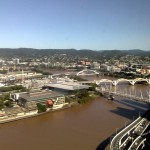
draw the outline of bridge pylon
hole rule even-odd
[[[131,81],[130,82],[131,85],[135,85],[135,81],[133,80]]]
[[[113,81],[112,84],[114,86],[115,86],[119,83],[117,81]]]

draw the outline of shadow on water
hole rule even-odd
[[[116,114],[127,118],[131,120],[134,118],[132,118],[133,116],[138,117],[139,114],[137,114],[138,109],[131,110],[131,109],[124,108],[120,107],[118,107],[114,110],[110,110],[111,112]],[[115,134],[115,133],[103,141],[97,146],[96,150],[105,150],[106,148],[110,143],[111,136],[112,138]],[[119,131],[122,130],[121,128]]]
[[[121,116],[125,117],[131,120],[134,118],[132,117],[139,117],[137,116],[141,115],[147,111],[149,107],[148,108],[148,104],[144,103],[140,103],[135,101],[127,100],[114,100],[115,103],[118,103],[123,104],[123,105],[128,107],[129,108],[118,107],[115,109],[109,111],[111,112]]]
[[[109,137],[103,141],[97,146],[96,150],[104,150],[109,147],[107,146],[111,143],[110,142],[115,135],[117,133],[112,134],[110,137]],[[143,115],[147,115],[145,114],[150,113],[150,110],[146,111],[145,112],[142,116],[143,117],[145,116]],[[117,131],[120,132],[124,127],[120,129]],[[131,122],[132,124],[132,121],[127,124],[128,126]]]
[[[144,111],[140,109],[133,109],[133,110],[125,108],[119,107],[118,107],[114,110],[110,110],[111,112],[116,114],[127,118],[131,120],[132,120],[133,116],[136,117],[140,116],[139,115],[139,112],[143,113],[142,114],[146,111]]]
[[[129,107],[128,108],[118,107],[116,109],[112,110],[109,111],[111,112],[121,116],[125,117],[131,120],[134,118],[132,117],[139,117],[137,116],[141,115],[146,112],[149,108],[147,103],[143,103],[135,101],[129,100],[123,99],[125,100],[114,100],[114,102],[122,104],[125,106]]]
[[[148,104],[143,102],[144,103],[140,102],[139,102],[131,100],[124,99],[122,100],[117,100],[117,103],[120,103],[127,106],[135,108],[139,108],[140,106],[141,109],[145,109],[148,108]]]
[[[110,137],[109,137],[106,139],[97,146],[96,150],[105,150],[106,148],[110,143]],[[112,137],[114,135],[113,133]]]
[[[131,108],[128,109],[128,108],[117,107],[116,109],[112,110],[110,110],[111,112],[116,114],[127,118],[131,120],[133,119],[134,116],[134,119],[138,117],[139,115],[139,111],[141,116],[143,114],[148,110],[148,105],[143,103],[139,103],[135,101],[134,103],[134,101],[126,100],[120,100],[122,101],[115,100],[115,102],[122,104]],[[115,133],[103,141],[97,146],[96,150],[105,150],[106,148],[110,143],[110,139],[114,136],[115,136]],[[118,131],[120,131],[124,128],[122,128]],[[129,125],[131,123],[130,121]]]

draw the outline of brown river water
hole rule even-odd
[[[113,101],[109,101],[104,97],[100,97],[83,105],[76,106],[66,109],[48,113],[40,116],[3,124],[0,125],[0,150],[96,150],[109,149],[110,137],[121,128],[130,122],[135,118],[146,111],[148,107],[146,104],[139,103],[118,98]],[[117,86],[118,89],[122,89],[124,88],[134,90],[142,90],[146,94],[145,90],[149,90],[150,86],[149,85],[137,84],[135,86],[131,86],[125,83]]]

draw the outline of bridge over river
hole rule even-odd
[[[145,147],[145,143],[147,140],[148,136],[150,136],[150,91],[146,91],[147,93],[147,97],[144,97],[141,91],[140,92],[140,96],[137,96],[135,91],[134,95],[133,93],[132,95],[130,90],[128,93],[127,90],[117,90],[119,91],[113,90],[110,85],[109,88],[106,84],[106,86],[103,86],[96,88],[96,90],[104,95],[118,96],[129,99],[129,100],[133,100],[141,102],[148,103],[149,105],[149,109],[147,113],[142,116],[141,116],[127,126],[114,136],[110,144],[110,150],[139,150]]]
[[[112,85],[116,86],[117,84],[127,82],[132,85],[135,85],[135,83],[142,83],[140,82],[150,84],[150,79],[146,78],[142,78],[128,79],[120,78],[115,80],[105,79],[95,80],[89,81],[85,81],[79,82],[84,84],[89,83],[96,83],[98,85],[106,83],[112,84]]]
[[[144,97],[142,92],[140,90],[140,96],[136,94],[136,90],[134,93],[134,94],[130,92],[132,91],[127,91],[127,89],[121,90],[120,91],[112,90],[112,88],[107,86],[103,87],[98,87],[97,86],[96,91],[102,93],[103,95],[107,95],[105,94],[109,95],[118,96],[129,99],[129,100],[133,100],[143,102],[149,103],[150,105],[150,91],[146,91],[147,93],[147,97]]]

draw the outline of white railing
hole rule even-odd
[[[124,132],[127,130],[127,128],[130,128],[132,125],[135,124],[136,122],[139,122],[139,123],[136,124],[136,125],[133,126],[127,133],[132,130],[133,128],[135,128],[136,125],[138,125],[141,122],[140,120],[143,118],[139,117],[129,125],[127,127],[120,131],[119,133],[115,135],[110,144],[110,150],[114,150],[114,144],[113,144],[116,139],[117,138]],[[119,140],[120,141],[122,138]],[[123,136],[124,137],[124,135]],[[140,122],[139,121],[140,121]]]

